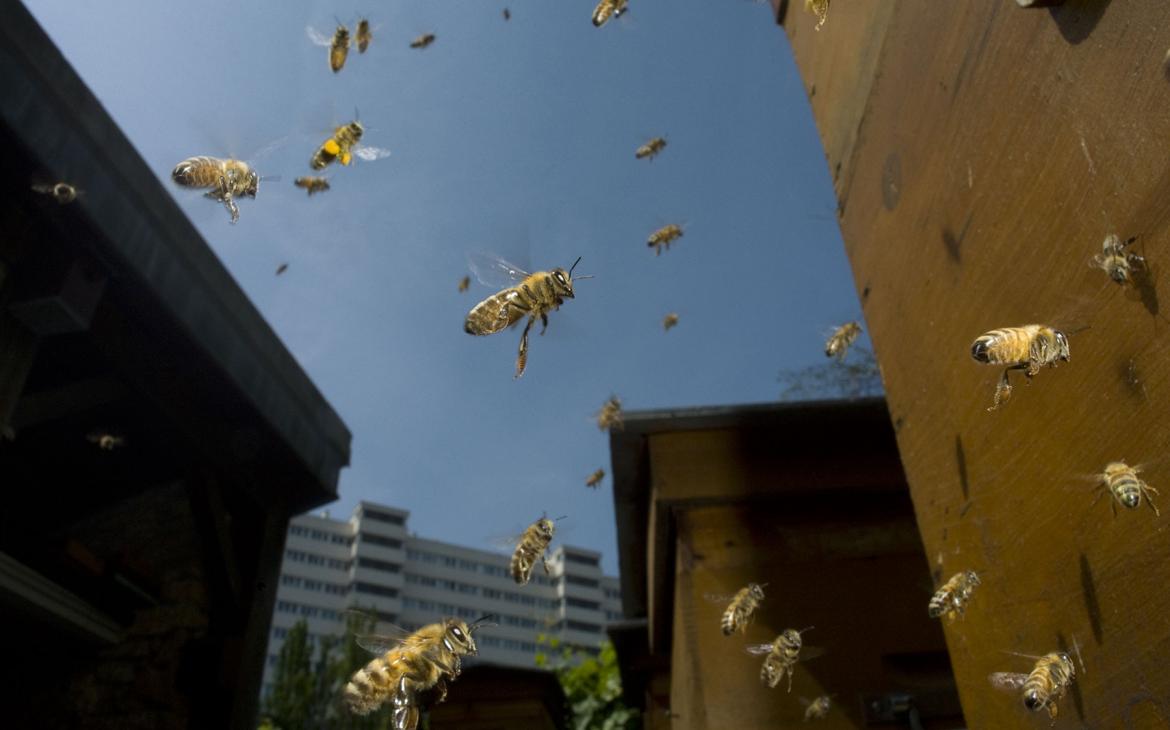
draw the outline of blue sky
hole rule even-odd
[[[410,0],[353,5],[337,2],[83,3],[37,0],[28,5],[353,432],[353,455],[331,513],[344,517],[361,498],[410,509],[412,530],[425,537],[487,547],[490,538],[520,530],[543,512],[559,517],[564,541],[602,551],[607,572],[617,570],[610,476],[596,492],[582,483],[595,468],[609,469],[608,441],[591,417],[612,392],[634,409],[776,401],[778,371],[823,362],[824,332],[861,314],[833,212],[835,203],[824,156],[784,33],[766,6],[743,0],[632,0],[629,15],[598,30],[589,23],[594,2]],[[461,330],[466,311],[493,291],[475,282],[465,295],[455,291],[472,250],[499,254],[533,271],[569,265],[580,255],[578,297],[551,315],[547,336],[532,338],[528,370],[518,382],[512,376],[519,331],[472,338]],[[171,167],[192,155],[239,156],[280,181],[265,181],[233,227],[223,207],[170,183]],[[333,127],[352,119],[356,107],[367,130],[364,142],[393,151],[389,159],[329,170],[333,190],[310,199],[291,184]],[[309,43],[306,24],[331,34],[336,17],[352,26],[361,11],[375,26],[373,45],[334,76],[325,50]],[[670,221],[686,223],[686,236],[657,258],[644,242],[651,231]],[[668,137],[668,148],[653,162],[634,160],[634,148],[656,134]],[[411,50],[409,41],[425,31],[438,35],[430,49]],[[669,310],[680,313],[680,325],[664,334],[660,320]]]

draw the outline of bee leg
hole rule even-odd
[[[439,695],[435,701],[435,704],[442,703],[445,699],[447,695],[447,682],[441,677],[435,685]]]
[[[1010,400],[1012,389],[1009,379],[1010,367],[1004,371],[1000,381],[996,387],[993,402],[993,406],[987,409],[989,411],[995,411]]]
[[[536,317],[530,316],[522,335],[519,347],[518,355],[516,363],[516,372],[513,379],[518,378],[523,374],[526,367],[528,348],[528,335],[532,325]]]
[[[1154,503],[1149,493],[1158,494],[1160,493],[1154,488],[1146,485],[1143,490],[1146,501],[1155,512],[1156,516],[1160,516],[1160,512]]]
[[[550,575],[551,573],[547,560],[542,555],[541,560],[544,571],[546,575]]]
[[[542,329],[540,333],[542,337],[545,332],[548,324],[548,319],[546,314],[543,313],[540,315],[542,323]]]

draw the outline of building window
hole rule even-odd
[[[565,551],[564,554],[566,560],[577,563],[586,565],[595,566],[599,566],[599,559],[594,557],[581,555]]]
[[[571,584],[579,585],[596,588],[600,586],[600,582],[595,579],[584,578],[572,575],[563,576],[567,582]]]
[[[591,610],[600,610],[600,602],[590,601],[569,597],[565,597],[565,603],[569,606]]]
[[[600,625],[572,620],[567,620],[566,623],[568,629],[591,633],[600,633],[602,629]]]
[[[360,535],[360,541],[362,542],[394,549],[400,549],[402,546],[402,540],[383,537],[363,532]]]
[[[400,565],[385,561],[362,557],[357,558],[357,559],[357,566],[385,572],[396,573],[400,572]]]
[[[286,637],[288,633],[288,629],[284,627],[274,627],[273,632],[273,637],[277,639],[282,639]]]
[[[362,514],[362,518],[385,523],[397,525],[404,525],[405,521],[404,517],[372,510],[364,509]]]
[[[356,592],[389,597],[397,597],[399,593],[397,589],[358,581],[353,584],[353,588]]]

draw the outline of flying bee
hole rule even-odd
[[[1114,234],[1109,234],[1103,242],[1102,252],[1093,257],[1093,265],[1105,271],[1111,279],[1120,285],[1124,285],[1131,282],[1135,274],[1145,269],[1145,259],[1140,255],[1126,251],[1126,248],[1135,242],[1137,237],[1132,237],[1123,242]]]
[[[294,185],[301,188],[306,189],[308,195],[311,196],[315,193],[329,190],[330,186],[329,182],[326,178],[317,176],[304,176],[294,179]]]
[[[37,183],[31,184],[31,190],[38,193],[50,196],[59,204],[63,205],[74,202],[77,198],[79,194],[79,190],[69,183],[61,182],[51,184]]]
[[[605,476],[605,469],[598,469],[588,477],[585,483],[587,487],[593,488],[597,488]]]
[[[770,688],[775,688],[786,674],[788,678],[788,691],[791,691],[793,671],[799,658],[802,646],[802,633],[814,627],[809,627],[802,630],[786,629],[771,643],[748,646],[745,651],[754,655],[765,655],[760,674],[761,681]]]
[[[323,169],[335,160],[346,167],[350,164],[354,155],[366,161],[373,161],[390,156],[390,151],[382,148],[364,146],[359,143],[365,131],[361,123],[355,120],[335,128],[331,137],[324,142],[313,155],[309,165],[315,170]]]
[[[730,597],[716,594],[708,594],[704,597],[709,601],[715,603],[728,603],[721,617],[721,631],[727,637],[737,631],[745,631],[752,615],[765,598],[763,589],[767,584],[750,583]]]
[[[668,251],[670,243],[684,235],[683,228],[677,224],[668,224],[658,229],[651,233],[647,240],[647,246],[656,248],[656,255],[660,255],[664,246]]]
[[[592,18],[592,22],[595,27],[600,27],[606,23],[611,17],[619,17],[627,11],[628,7],[628,0],[600,0],[593,13]]]
[[[646,158],[651,160],[661,152],[668,143],[663,137],[654,137],[647,142],[636,149],[635,155],[636,159],[641,159]]]
[[[558,310],[565,298],[574,299],[572,272],[581,259],[577,259],[567,272],[562,267],[530,274],[501,259],[476,254],[469,258],[472,270],[482,282],[489,284],[501,275],[514,284],[483,300],[470,310],[465,321],[465,332],[474,335],[491,335],[516,324],[525,316],[529,317],[520,341],[514,378],[519,378],[526,369],[528,350],[528,334],[537,317],[542,321],[541,336],[547,328],[549,312]],[[581,276],[577,279],[592,278],[589,276]]]
[[[369,20],[365,18],[361,18],[356,27],[355,38],[359,53],[364,53],[367,49],[369,44],[373,38]]]
[[[830,3],[830,0],[805,0],[805,8],[807,12],[810,12],[816,16],[818,21],[815,28],[818,32],[826,21]]]
[[[679,314],[671,312],[666,315],[663,320],[664,331],[668,331],[679,323]]]
[[[1006,366],[1001,379],[996,388],[993,406],[987,410],[995,410],[1010,399],[1012,388],[1008,377],[1011,370],[1024,370],[1028,381],[1044,366],[1055,367],[1058,361],[1069,361],[1070,353],[1066,334],[1048,325],[1031,324],[994,330],[980,336],[973,343],[971,353],[976,361],[989,364]]]
[[[343,701],[350,711],[357,715],[368,715],[389,700],[392,704],[391,725],[395,730],[416,730],[420,717],[420,694],[436,687],[438,694],[436,704],[445,700],[448,684],[461,674],[463,656],[477,656],[477,648],[473,634],[480,628],[492,624],[494,616],[485,616],[469,624],[458,618],[447,618],[440,622],[428,625],[411,634],[399,628],[396,636],[370,635],[355,635],[355,642],[364,649],[379,655],[354,674],[343,689]]]
[[[811,701],[811,702],[802,698],[801,702],[805,705],[805,711],[803,719],[805,722],[818,719],[823,719],[827,716],[831,709],[831,697],[828,695],[822,695]]]
[[[178,164],[172,171],[172,177],[175,182],[184,187],[199,188],[211,188],[204,195],[223,204],[230,214],[232,224],[239,220],[239,211],[235,201],[239,197],[256,197],[260,180],[258,173],[248,164],[235,158],[223,159],[207,156],[199,156],[186,159]]]
[[[436,37],[434,33],[425,33],[414,39],[410,44],[410,48],[415,49],[425,49],[435,41]]]
[[[511,14],[509,9],[505,7],[503,10],[503,17],[505,21],[509,21],[511,17]]]
[[[1158,490],[1150,486],[1138,476],[1141,469],[1140,465],[1132,467],[1123,462],[1112,462],[1107,465],[1102,473],[1097,477],[1104,490],[1113,496],[1116,502],[1129,509],[1135,509],[1139,507],[1144,496],[1146,502],[1155,512],[1156,516],[1160,516],[1160,512],[1152,500],[1151,494],[1159,494]],[[1116,503],[1112,507],[1116,515]]]
[[[1075,680],[1075,668],[1072,658],[1067,652],[1059,651],[1037,658],[1033,669],[1029,674],[1000,672],[989,675],[989,680],[995,688],[1008,691],[1022,690],[1022,699],[1025,707],[1032,712],[1047,709],[1053,725],[1057,717],[1059,701],[1070,688]]]
[[[310,26],[306,26],[306,32],[313,45],[329,48],[329,65],[334,73],[338,73],[346,63],[351,42],[350,34],[346,26],[339,23],[336,29],[331,37],[323,35]],[[364,48],[360,49],[364,52]]]
[[[860,324],[854,321],[842,325],[834,330],[826,342],[825,349],[825,357],[836,357],[839,362],[845,359],[848,349],[862,331]]]
[[[284,262],[279,265],[276,270],[274,275],[278,276],[282,275],[288,270],[289,266],[288,262]]]
[[[465,276],[460,279],[458,286],[458,291],[462,293],[467,291],[470,285],[470,276]]]
[[[112,451],[125,445],[125,437],[101,430],[95,430],[87,435],[86,439],[90,442],[96,445],[101,449],[107,451]]]
[[[622,414],[622,408],[620,399],[614,394],[603,404],[602,408],[598,411],[596,419],[599,430],[624,430],[624,425]]]
[[[511,559],[510,566],[510,573],[517,584],[524,585],[528,583],[535,565],[538,560],[542,565],[547,576],[551,572],[544,554],[552,540],[555,532],[555,521],[543,516],[528,527],[521,536]]]
[[[928,606],[929,617],[936,618],[946,615],[949,621],[953,622],[956,616],[964,613],[967,604],[976,587],[981,583],[976,571],[968,570],[955,575],[942,585],[932,597]]]

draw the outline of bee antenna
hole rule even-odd
[[[567,518],[567,515],[564,515],[554,519],[554,522],[562,520]]]
[[[469,625],[469,631],[473,632],[481,627],[494,626],[498,626],[497,622],[498,616],[494,614],[487,614],[477,619]]]
[[[569,273],[570,278],[571,278],[573,270],[574,270],[576,265],[579,263],[582,257],[580,255],[578,258],[570,268]]]
[[[797,633],[802,634],[807,631],[815,629],[815,626],[809,626],[801,630]]]

